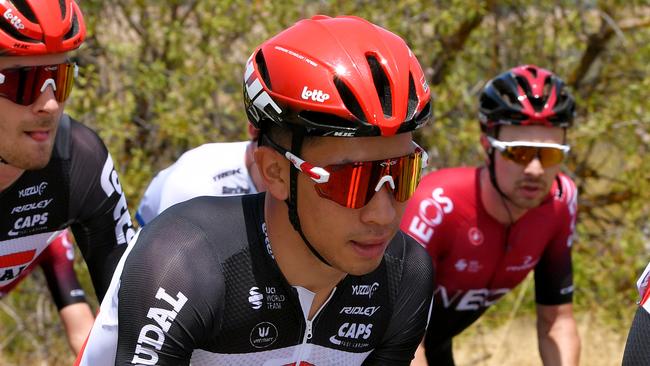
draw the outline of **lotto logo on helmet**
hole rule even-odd
[[[21,30],[25,28],[25,27],[20,18],[12,13],[12,9],[7,9],[3,15],[6,20],[18,30]]]
[[[304,86],[303,90],[301,95],[302,99],[307,100],[311,99],[311,100],[322,103],[329,99],[330,99],[330,95],[325,93],[321,90],[313,89],[315,90],[309,90],[307,86]]]

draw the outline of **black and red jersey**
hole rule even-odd
[[[0,192],[0,281],[0,291],[18,281],[24,271],[46,253],[48,246],[59,231],[70,226],[89,270],[97,295],[101,299],[107,288],[112,274],[127,243],[134,233],[125,198],[110,155],[99,137],[90,129],[64,115],[60,122],[50,162],[43,169],[25,171],[11,186]]]
[[[553,305],[571,302],[573,290],[571,248],[576,219],[577,203],[577,193],[575,185],[570,178],[562,174],[558,176],[547,197],[538,207],[529,210],[510,227],[500,223],[488,214],[480,198],[480,168],[452,168],[434,172],[423,178],[415,194],[408,204],[402,223],[402,229],[422,244],[433,259],[437,283],[431,320],[427,341],[436,344],[459,333],[473,322],[491,305],[523,281],[529,272],[534,270],[536,300],[538,304]]]
[[[40,266],[44,272],[48,287],[55,304],[59,310],[66,306],[76,303],[85,302],[85,294],[77,278],[74,268],[74,261],[75,253],[73,245],[67,238],[67,229],[58,234],[42,253],[26,268],[22,271],[16,279],[7,285],[0,287],[0,298],[7,294],[29,275],[33,269]]]

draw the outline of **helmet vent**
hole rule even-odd
[[[38,23],[38,21],[30,6],[29,6],[25,0],[15,0],[11,2],[14,6],[21,14],[22,15],[30,21],[34,23]]]
[[[3,18],[4,19],[0,19],[0,30],[5,33],[8,34],[14,39],[24,42],[27,42],[34,43],[38,41],[30,38],[29,38],[22,34],[18,31],[8,22]]]
[[[368,122],[359,103],[355,96],[346,84],[342,80],[335,76],[334,83],[336,88],[344,104],[349,111],[358,119],[364,122]]]
[[[66,7],[65,0],[59,0],[59,3],[61,12],[61,16],[62,20],[64,20],[66,16],[66,11],[67,11]]]
[[[534,78],[537,78],[537,69],[534,67],[529,67],[525,69],[532,74]]]
[[[414,81],[412,73],[409,73],[409,89],[407,109],[406,120],[411,120],[415,116],[416,110],[418,103],[418,99]]]
[[[256,62],[259,73],[263,80],[266,86],[269,90],[272,90],[270,77],[265,59],[261,50],[255,55],[255,62]]]
[[[385,71],[375,56],[367,55],[366,58],[370,68],[378,97],[385,117],[392,117],[392,102],[390,84]]]
[[[78,33],[79,29],[79,25],[77,17],[77,14],[74,14],[71,27],[67,34],[64,37],[64,39],[68,39],[72,38]]]
[[[518,100],[516,95],[512,92],[512,88],[507,85],[505,81],[501,79],[497,79],[493,81],[493,85],[501,97],[502,100],[507,104],[509,108],[519,109],[521,106]]]

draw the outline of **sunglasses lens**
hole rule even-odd
[[[564,160],[564,152],[558,148],[548,147],[518,146],[512,146],[506,148],[502,155],[507,159],[521,165],[528,165],[535,157],[539,157],[540,162],[543,167],[549,167],[558,164]]]
[[[553,148],[542,148],[540,151],[540,160],[543,167],[549,167],[561,163],[564,159],[565,155],[563,151],[559,149]]]
[[[363,207],[371,200],[375,193],[375,189],[380,180],[387,175],[391,177],[395,185],[393,192],[395,199],[400,202],[408,200],[414,192],[420,179],[422,162],[421,157],[420,151],[410,155],[394,159],[327,166],[324,169],[330,172],[329,182],[315,185],[316,191],[320,196],[331,200],[345,207],[356,209]]]
[[[8,99],[15,103],[27,106],[35,102],[36,100],[47,87],[51,87],[54,93],[55,99],[59,102],[65,102],[69,96],[72,89],[75,73],[75,64],[64,63],[66,64],[27,67],[5,70],[0,70],[3,76],[3,82],[0,86],[0,96]]]

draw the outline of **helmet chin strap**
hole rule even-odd
[[[284,202],[287,204],[289,211],[289,218],[293,227],[299,234],[306,245],[313,255],[323,263],[330,267],[332,267],[330,263],[325,259],[320,254],[309,241],[302,230],[298,213],[298,201],[297,188],[298,190],[297,178],[300,171],[292,164],[290,164],[290,197]],[[292,130],[292,138],[291,153],[298,155],[300,155],[301,150],[304,139],[304,129],[300,127],[294,127]]]

